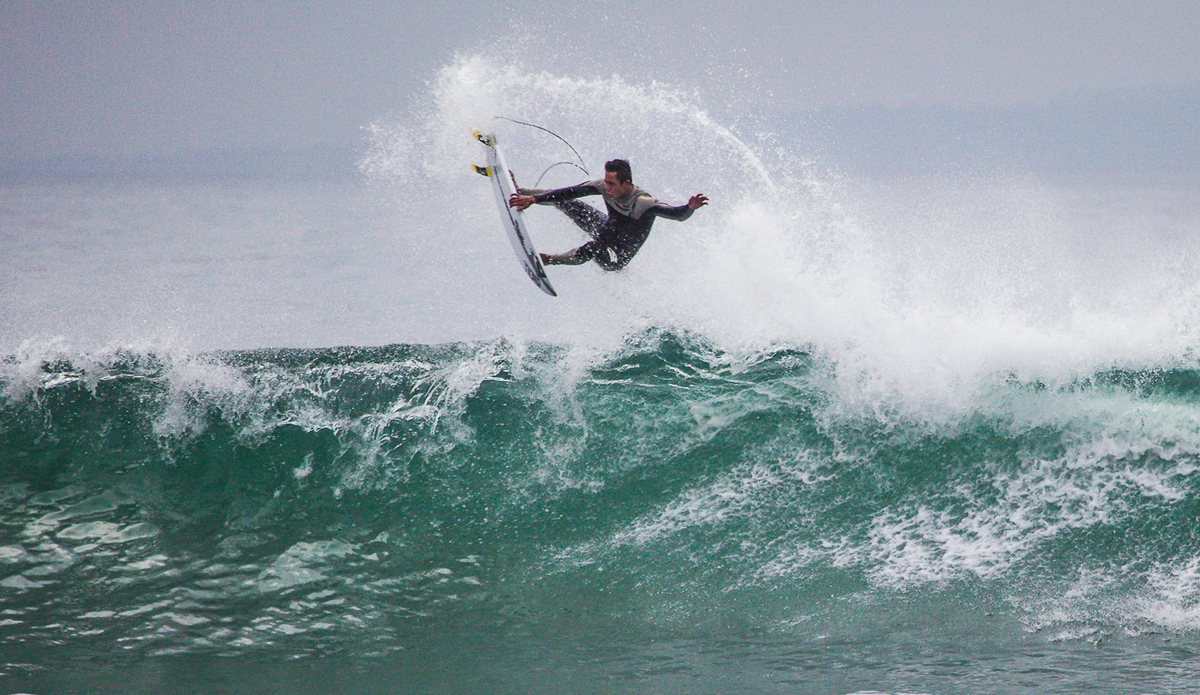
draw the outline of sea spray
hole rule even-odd
[[[374,124],[372,146],[361,162],[364,172],[404,209],[410,223],[402,230],[416,258],[437,257],[440,263],[409,268],[415,283],[440,283],[449,263],[488,268],[472,285],[494,288],[501,333],[553,336],[554,342],[614,344],[621,336],[653,326],[695,332],[729,350],[782,344],[812,350],[834,362],[846,404],[858,408],[899,407],[919,418],[942,406],[960,413],[994,382],[1011,377],[1060,384],[1108,367],[1145,367],[1187,357],[1196,343],[1191,267],[1161,261],[1195,253],[1188,238],[1160,237],[1133,249],[1116,230],[1073,215],[1063,191],[1031,177],[1002,175],[860,184],[813,168],[801,141],[766,149],[714,121],[698,95],[661,84],[553,74],[489,54],[462,55],[442,69],[407,116]],[[561,141],[495,115],[542,124],[567,137],[596,171],[607,157],[629,156],[637,182],[671,203],[703,191],[714,201],[683,225],[660,222],[635,262],[618,275],[587,268],[552,269],[556,284],[566,283],[560,302],[528,302],[498,233],[483,185],[472,178],[468,167],[481,153],[468,135],[472,128],[495,129],[505,143],[519,179],[529,179],[569,154]],[[541,249],[554,251],[580,244],[581,234],[552,209],[534,209],[527,217]],[[550,185],[574,184],[581,175],[560,167]],[[470,302],[460,289],[439,298],[453,304]]]

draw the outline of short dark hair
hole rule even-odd
[[[615,173],[619,183],[632,183],[632,177],[630,165],[628,161],[623,159],[614,159],[606,162],[604,167],[606,172],[611,172]]]

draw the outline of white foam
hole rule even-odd
[[[869,561],[870,573],[882,583],[903,585],[915,582],[941,582],[970,574],[989,579],[1010,571],[1015,565],[1072,529],[1122,525],[1135,512],[1145,513],[1145,506],[1170,505],[1186,499],[1196,472],[1192,453],[1173,454],[1145,440],[1141,431],[1130,431],[1132,442],[1114,431],[1092,441],[1081,427],[1081,441],[1053,460],[1026,456],[1018,469],[994,472],[990,487],[997,491],[996,499],[982,498],[967,488],[949,490],[933,500],[915,500],[894,505],[873,517],[868,542],[859,558]]]
[[[1200,558],[1193,557],[1167,564],[1161,563],[1152,568],[1148,575],[1147,590],[1142,594],[1124,602],[1124,614],[1145,620],[1153,625],[1174,630],[1195,630],[1200,628]]]

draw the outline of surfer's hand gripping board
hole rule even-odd
[[[491,181],[496,200],[501,212],[501,220],[516,255],[530,279],[544,292],[552,296],[558,296],[550,284],[539,256],[530,239],[521,211],[512,208],[509,203],[510,197],[516,194],[516,184],[493,135],[473,131],[474,136],[486,147],[487,167],[473,166],[475,172],[488,176]]]

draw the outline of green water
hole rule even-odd
[[[1058,384],[1030,383],[1000,374],[962,403],[912,405],[880,398],[868,409],[849,396],[835,363],[804,348],[729,354],[691,336],[650,331],[606,352],[513,342],[186,354],[134,352],[12,354],[2,361],[0,424],[0,658],[4,688],[34,692],[928,692],[933,693],[1188,692],[1200,674],[1197,600],[1200,596],[1198,371],[1187,367],[1107,372]]]

